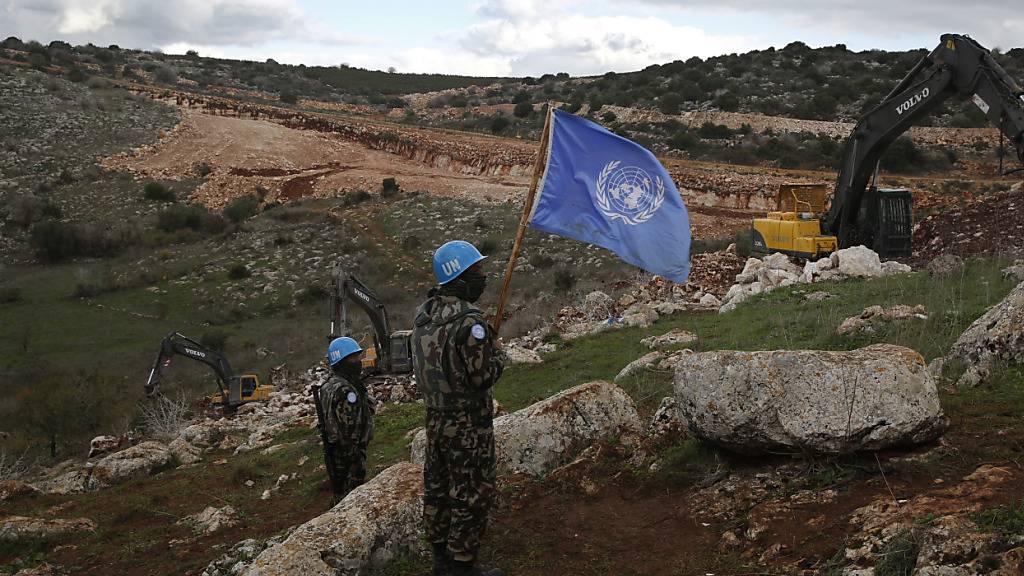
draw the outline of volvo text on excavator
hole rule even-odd
[[[219,352],[212,350],[193,340],[177,332],[172,332],[165,337],[161,343],[159,352],[151,370],[150,375],[145,387],[148,396],[156,396],[162,381],[163,373],[174,355],[180,355],[206,364],[212,368],[217,376],[220,393],[209,397],[212,404],[222,405],[229,410],[248,402],[266,400],[276,387],[269,385],[261,385],[256,374],[235,375],[227,359]]]
[[[1016,150],[1019,160],[1024,164],[1024,91],[993,58],[989,51],[966,35],[945,34],[936,48],[921,60],[881,102],[859,120],[846,142],[830,208],[813,230],[797,227],[786,228],[813,237],[835,236],[838,249],[863,244],[885,257],[911,256],[912,206],[910,192],[905,189],[885,189],[876,187],[878,161],[890,144],[914,124],[950,97],[970,98]],[[793,248],[799,239],[769,232],[782,229],[772,222],[774,214],[765,219],[756,219],[754,227],[754,250],[763,253],[782,251],[798,257],[812,257],[818,254],[803,254]]]
[[[374,331],[373,346],[367,346],[363,361],[363,368],[370,373],[407,373],[412,371],[411,330],[391,331],[387,312],[385,306],[371,290],[340,265],[336,265],[333,271],[331,310],[331,321],[329,339],[349,335],[350,329],[347,319],[347,302],[349,298],[367,313]]]

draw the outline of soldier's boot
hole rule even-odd
[[[502,570],[495,568],[487,570],[482,570],[474,565],[474,561],[464,561],[452,560],[452,571],[449,573],[453,576],[505,576]]]
[[[433,543],[432,545],[434,562],[432,576],[449,576],[453,570],[452,566],[453,560],[447,548],[447,543]]]

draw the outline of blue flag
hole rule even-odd
[[[551,117],[546,163],[528,223],[536,229],[597,245],[613,251],[626,262],[679,283],[684,283],[689,275],[690,228],[687,210],[669,174],[651,152],[637,144],[585,119],[556,109]]]

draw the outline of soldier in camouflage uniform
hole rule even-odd
[[[484,257],[470,243],[453,240],[439,248],[434,256],[434,270],[440,285],[431,290],[430,297],[417,311],[412,338],[417,384],[425,400],[427,441],[424,471],[424,520],[426,536],[433,548],[435,575],[471,575],[502,576],[501,570],[480,571],[475,565],[495,489],[495,456],[491,388],[501,375],[503,365],[494,330],[486,321],[481,311],[471,305],[483,292],[487,280],[482,269]]]
[[[361,348],[352,338],[342,337],[332,341],[327,352],[332,374],[320,388],[320,399],[325,418],[327,463],[334,494],[333,503],[337,503],[353,489],[366,481],[366,448],[373,436],[374,402],[361,379]]]

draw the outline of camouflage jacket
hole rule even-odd
[[[503,371],[503,360],[494,347],[495,330],[486,322],[481,311],[467,302],[452,296],[436,295],[424,302],[417,311],[412,337],[415,372],[418,387],[428,408],[447,410],[471,409],[491,405],[491,389]]]
[[[353,382],[333,373],[321,387],[321,400],[325,415],[328,440],[334,444],[367,444],[372,439],[374,430],[373,418],[375,410],[373,401],[364,385],[360,382]]]

